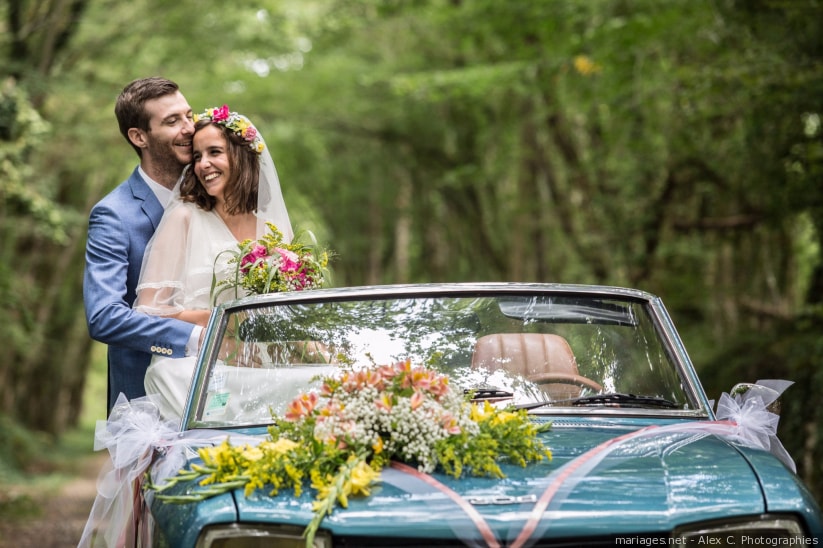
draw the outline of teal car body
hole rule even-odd
[[[820,507],[784,458],[725,434],[728,424],[718,419],[661,299],[641,291],[609,287],[542,284],[430,284],[322,290],[242,299],[215,310],[207,332],[207,350],[201,354],[181,432],[208,431],[220,436],[265,437],[265,417],[246,405],[243,411],[223,411],[209,418],[217,349],[233,318],[246,327],[244,339],[271,351],[276,337],[290,341],[310,338],[351,350],[355,341],[372,357],[386,344],[391,358],[410,355],[453,372],[455,384],[477,392],[477,370],[483,370],[485,398],[497,404],[527,407],[534,421],[552,425],[540,438],[551,449],[552,459],[523,467],[503,461],[504,478],[452,477],[439,470],[423,475],[399,466],[384,469],[380,481],[369,497],[356,497],[324,518],[315,546],[464,546],[769,545],[816,546],[823,535]],[[275,496],[260,488],[247,496],[239,489],[192,504],[168,504],[147,493],[141,516],[141,543],[157,546],[192,547],[302,546],[302,530],[313,518],[311,489],[298,496],[286,489]],[[561,334],[571,343],[579,370],[563,379],[550,378],[567,392],[540,393],[474,362],[482,336],[503,332]],[[284,387],[294,381],[292,362],[270,378],[277,389],[258,398],[260,405],[295,395]],[[339,334],[367,316],[356,336]],[[169,491],[182,495],[191,487],[180,483]],[[376,311],[394,316],[379,324]],[[260,370],[251,382],[260,389]],[[545,374],[531,372],[531,378],[544,380]],[[278,370],[276,363],[261,370]]]

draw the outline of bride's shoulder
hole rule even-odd
[[[182,202],[178,201],[170,205],[164,212],[164,218],[173,222],[189,222],[196,212],[197,209],[194,203]]]

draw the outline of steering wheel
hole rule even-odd
[[[581,388],[588,388],[594,390],[596,394],[602,392],[603,388],[600,384],[593,380],[579,375],[567,373],[538,373],[527,376],[528,380],[538,385],[555,384],[565,384],[578,386]]]

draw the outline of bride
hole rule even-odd
[[[208,321],[212,306],[235,297],[224,291],[213,303],[211,294],[212,278],[225,279],[232,270],[226,250],[235,249],[242,240],[260,238],[266,230],[266,223],[271,222],[278,228],[287,242],[294,237],[273,161],[261,135],[248,119],[222,105],[195,116],[192,168],[187,171],[178,186],[174,203],[168,207],[145,253],[134,308],[148,314],[174,317],[200,326],[200,333]],[[162,345],[159,344],[145,378],[146,392],[159,407],[165,418],[181,418],[192,376],[196,356],[175,359],[162,355]]]

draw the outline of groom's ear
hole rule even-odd
[[[135,146],[139,148],[147,148],[147,137],[146,132],[138,128],[129,128],[127,134],[131,143]]]

